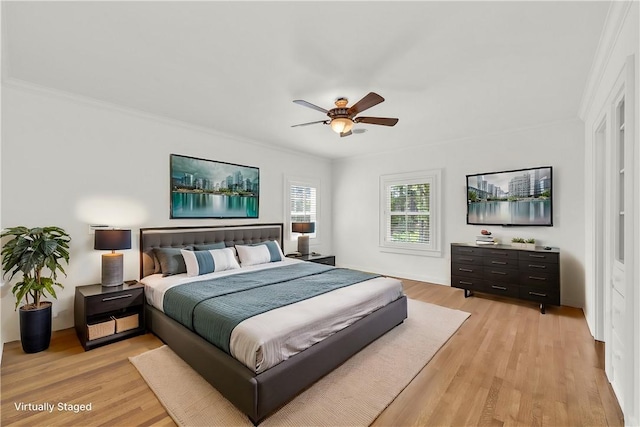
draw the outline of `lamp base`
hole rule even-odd
[[[102,278],[101,282],[102,286],[106,287],[121,286],[123,283],[123,255],[119,253],[102,254]]]
[[[307,235],[302,235],[298,237],[298,252],[302,255],[308,255],[309,253],[309,236]]]

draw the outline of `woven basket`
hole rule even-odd
[[[119,318],[114,317],[116,333],[123,332],[132,329],[138,328],[139,324],[139,318],[138,313]]]
[[[90,325],[87,325],[88,333],[88,340],[93,340],[111,335],[115,333],[116,322],[112,319],[106,321]]]

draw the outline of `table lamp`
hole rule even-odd
[[[119,286],[123,284],[123,254],[114,252],[116,250],[131,249],[131,230],[113,229],[106,229],[104,230],[95,230],[95,242],[94,249],[99,250],[111,250],[112,253],[102,254],[102,286]]]
[[[298,251],[303,255],[309,255],[309,236],[304,234],[309,234],[315,232],[315,222],[292,222],[292,232],[301,233],[301,234],[298,238]]]

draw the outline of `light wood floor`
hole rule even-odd
[[[543,426],[623,426],[622,413],[603,371],[603,345],[592,340],[581,310],[565,307],[548,307],[546,315],[541,315],[534,304],[479,295],[465,299],[461,289],[404,280],[406,294],[412,298],[470,312],[471,316],[432,360],[373,424],[379,426],[496,426],[510,425]],[[98,426],[175,425],[127,358],[162,345],[155,336],[147,334],[86,352],[81,348],[73,329],[54,332],[51,346],[47,351],[29,355],[22,352],[19,342],[5,344],[1,372],[1,425],[58,426]],[[16,410],[15,403],[92,403],[92,412],[79,413],[55,411],[51,414]]]

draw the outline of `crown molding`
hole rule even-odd
[[[183,121],[137,109],[90,97],[56,89],[12,77],[2,78],[2,85],[6,87],[31,92],[42,95],[65,100],[80,105],[116,112],[125,115],[132,116],[166,125],[183,128],[192,131],[207,134],[216,137],[243,143],[267,149],[323,161],[330,163],[331,159],[267,143],[246,138],[236,135],[226,133],[210,128]]]
[[[612,1],[607,14],[594,59],[592,63],[587,82],[584,89],[578,113],[579,117],[584,121],[589,110],[591,109],[597,90],[601,83],[615,45],[634,1]]]

